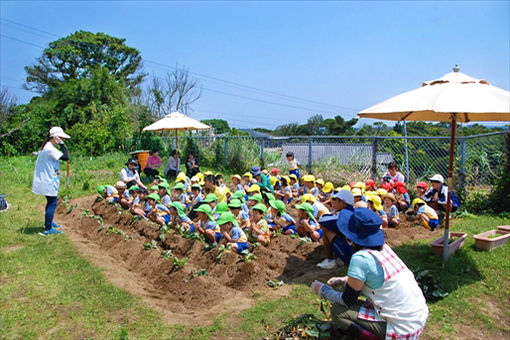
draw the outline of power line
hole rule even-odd
[[[0,17],[0,20],[15,25],[22,27],[38,32],[43,33],[50,36],[58,37],[56,34],[39,29],[29,25],[24,24],[7,19]]]
[[[33,46],[39,48],[43,48],[44,50],[44,47],[34,44],[30,42],[19,39],[2,34],[0,34],[0,36],[1,36],[8,39],[22,43]]]

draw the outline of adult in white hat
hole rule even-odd
[[[429,179],[431,184],[431,188],[425,193],[422,199],[430,206],[434,208],[437,211],[446,211],[448,187],[444,182],[444,177],[440,174],[436,174]],[[451,206],[451,211],[453,212],[457,210],[460,205],[460,203],[457,197],[453,191],[451,193],[451,198],[449,203]]]
[[[49,130],[49,135],[43,143],[42,148],[38,155],[33,178],[32,188],[32,192],[46,197],[47,203],[45,210],[45,216],[44,231],[39,234],[44,236],[63,233],[59,230],[55,229],[61,227],[53,222],[54,213],[57,206],[57,199],[60,182],[60,160],[69,161],[69,155],[62,139],[68,139],[71,137],[65,133],[61,127],[54,127]],[[59,145],[61,150],[55,146]]]

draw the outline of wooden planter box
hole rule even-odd
[[[449,234],[449,239],[457,238],[456,240],[448,244],[448,256],[453,255],[458,249],[464,245],[464,241],[467,236],[467,233],[457,232],[453,232]],[[434,254],[438,256],[443,256],[443,246],[444,236],[442,236],[437,239],[433,241],[430,245]]]
[[[492,230],[485,232],[481,233],[474,236],[475,241],[475,245],[478,249],[487,251],[491,251],[498,247],[503,245],[507,243],[510,239],[510,234],[500,230]],[[493,238],[489,238],[490,235],[501,235]]]
[[[510,233],[510,225],[505,225],[507,226],[499,226],[497,227],[498,231],[500,231],[504,233]]]

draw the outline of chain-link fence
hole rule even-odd
[[[277,167],[284,172],[288,170],[286,153],[291,151],[307,171],[338,184],[370,178],[380,180],[387,168],[387,164],[392,161],[396,162],[409,183],[426,180],[436,172],[447,178],[450,143],[450,137],[414,136],[405,137],[369,136],[343,136],[339,137],[325,136],[269,137],[254,138],[250,137],[215,136],[200,137],[192,136],[179,139],[179,147],[183,155],[192,150],[197,153],[202,164],[217,167],[223,167],[240,173],[247,171],[252,165],[261,165],[267,167]],[[486,134],[456,138],[456,145],[454,177],[456,189],[460,192],[467,185],[492,185],[500,173],[504,162],[504,131]],[[165,138],[167,145],[171,148],[175,147],[173,138]]]

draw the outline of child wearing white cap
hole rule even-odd
[[[444,182],[443,176],[439,174],[436,174],[430,178],[431,188],[427,191],[423,197],[423,200],[437,211],[438,210],[442,211],[446,211],[447,199],[448,192],[449,188]],[[460,203],[454,192],[452,190],[451,195],[450,203],[452,212],[457,210],[460,205]]]

